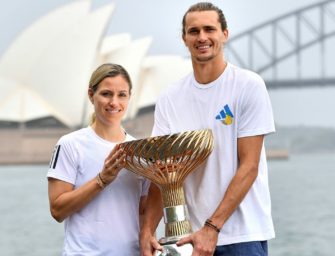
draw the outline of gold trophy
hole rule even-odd
[[[126,164],[125,168],[139,175],[146,177],[160,188],[162,194],[165,229],[165,236],[158,241],[164,248],[162,252],[155,252],[159,256],[173,256],[177,255],[184,256],[191,256],[193,249],[192,244],[186,244],[179,247],[175,245],[178,240],[192,233],[192,229],[189,220],[188,212],[184,197],[183,183],[187,175],[203,162],[207,158],[211,152],[213,147],[213,136],[211,130],[204,129],[148,138],[126,142],[121,144],[126,153]]]

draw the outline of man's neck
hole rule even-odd
[[[216,80],[224,71],[227,65],[223,57],[218,59],[205,62],[204,63],[193,61],[192,62],[194,73],[195,78],[198,83],[203,84],[207,84]]]

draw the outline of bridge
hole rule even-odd
[[[260,74],[265,80],[268,88],[272,89],[277,88],[320,86],[335,86],[335,68],[332,67],[335,57],[335,0],[328,0],[301,8],[261,24],[231,38],[226,46],[226,56],[229,61],[237,65],[254,71]]]

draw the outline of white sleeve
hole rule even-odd
[[[68,183],[75,184],[77,173],[78,167],[76,159],[77,159],[77,152],[74,147],[73,143],[64,137],[62,137],[55,146],[49,166],[49,171],[48,169],[47,177],[49,177],[57,179],[68,182]]]
[[[166,111],[168,102],[165,96],[160,96],[157,101],[155,108],[154,120],[154,124],[151,136],[157,136],[166,135],[171,133],[170,127],[168,121],[168,114]]]
[[[269,96],[264,82],[262,78],[258,76],[255,77],[253,76],[243,89],[241,93],[238,104],[239,113],[238,126],[238,138],[243,137],[260,135],[275,132],[275,128],[273,116],[272,108]]]

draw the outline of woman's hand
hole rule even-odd
[[[125,159],[126,155],[122,147],[118,144],[114,148],[105,160],[103,168],[101,172],[100,173],[100,177],[103,183],[106,185],[110,184],[116,177],[121,169],[125,167]]]

